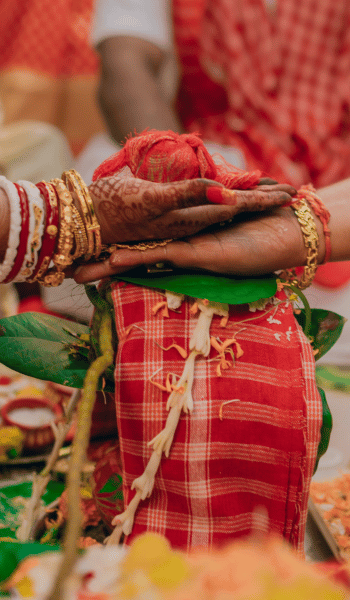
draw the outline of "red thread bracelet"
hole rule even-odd
[[[27,194],[23,188],[19,184],[14,183],[17,190],[20,204],[21,212],[21,224],[20,239],[15,260],[12,268],[10,272],[3,282],[4,283],[8,283],[12,281],[18,274],[22,266],[26,254],[29,232],[29,207]]]
[[[45,273],[48,268],[54,253],[58,231],[59,218],[58,205],[58,201],[55,188],[50,184],[43,181],[36,184],[36,185],[45,201],[46,209],[46,221],[43,239],[37,264],[31,276],[27,281],[31,283],[35,281],[40,281],[40,279]]]

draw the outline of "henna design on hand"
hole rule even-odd
[[[290,186],[262,184],[253,190],[227,190],[219,183],[204,179],[187,180],[168,183],[158,183],[126,176],[122,177],[108,177],[97,180],[90,185],[89,190],[94,200],[96,211],[101,224],[104,243],[183,237],[194,234],[207,227],[233,218],[238,213],[248,211],[261,211],[291,201],[290,193],[295,189]],[[211,198],[216,204],[210,203]]]

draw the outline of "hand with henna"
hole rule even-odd
[[[228,190],[219,183],[205,179],[197,179],[168,183],[156,183],[131,177],[108,177],[94,181],[88,188],[94,202],[96,213],[101,226],[102,243],[107,244],[157,239],[182,238],[194,234],[212,225],[234,218],[238,213],[265,210],[290,203],[295,190],[292,186],[271,184],[271,180],[263,179],[257,188],[250,190]]]
[[[293,187],[284,184],[278,185],[268,179],[262,179],[259,186],[252,190],[228,190],[216,182],[203,179],[190,180],[167,184],[147,182],[143,180],[110,178],[99,180],[90,186],[89,190],[93,197],[99,219],[104,232],[103,243],[122,242],[136,240],[182,238],[165,246],[145,251],[119,249],[104,263],[84,265],[75,275],[76,282],[83,283],[110,276],[140,265],[147,265],[165,261],[173,266],[208,270],[223,273],[252,274],[260,271],[259,263],[261,252],[260,243],[269,246],[269,233],[274,237],[273,227],[278,228],[282,244],[284,239],[283,224],[290,209],[281,208],[281,218],[275,208],[288,205],[296,191]],[[254,229],[254,213],[265,211],[262,218],[263,226],[255,223],[256,236],[251,237],[251,233],[244,227]],[[293,211],[290,210],[290,223],[295,235],[300,236],[300,232],[294,222]],[[246,254],[250,244],[255,256],[249,266]],[[219,225],[235,217],[241,222],[223,227]],[[246,220],[247,214],[237,217],[238,213],[252,213],[249,220],[243,224],[242,217]],[[206,232],[201,234],[197,233],[215,225]],[[271,227],[267,224],[270,216]],[[210,204],[214,199],[217,204]]]

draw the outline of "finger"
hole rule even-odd
[[[276,181],[273,179],[268,177],[264,177],[259,180],[259,186],[262,185],[271,185],[278,184],[278,181]]]
[[[238,192],[239,200],[237,207],[237,212],[259,212],[269,210],[281,206],[288,206],[292,203],[293,199],[291,195],[283,191],[279,192],[279,191],[264,192],[257,189],[252,191],[244,191]]]
[[[232,220],[239,210],[238,206],[214,205],[208,205],[172,211],[162,216],[154,222],[154,234],[155,239],[161,239],[172,238],[177,239],[189,236],[194,234],[213,225],[220,224],[224,225]]]
[[[86,283],[104,279],[113,275],[122,273],[138,266],[154,264],[166,261],[166,254],[163,247],[157,247],[153,249],[144,251],[125,249],[117,249],[111,256],[111,258],[103,262],[87,264],[79,267],[74,274],[74,278],[77,283]]]
[[[147,181],[131,177],[118,178],[114,177],[97,179],[88,187],[97,205],[98,209],[108,220],[113,215],[117,215],[118,219],[122,219],[126,221],[141,221],[145,218],[155,218],[170,210],[192,206],[196,206],[209,203],[206,193],[208,187],[224,188],[221,183],[205,179],[186,180],[168,183],[162,183]]]
[[[73,275],[74,279],[76,283],[83,284],[100,280],[110,276],[115,272],[111,266],[108,259],[105,261],[96,263],[92,263],[80,266],[76,270]],[[129,269],[126,266],[125,270]]]
[[[292,197],[287,191],[281,190],[275,191],[273,186],[266,191],[257,188],[253,190],[230,190],[219,188],[208,188],[207,195],[212,202],[223,205],[237,207],[237,212],[248,211],[257,211],[266,210],[273,207],[288,205],[292,204]],[[292,187],[291,191],[295,189]]]
[[[297,190],[292,186],[288,184],[277,184],[275,185],[259,185],[259,191],[284,191],[293,196],[297,194]]]

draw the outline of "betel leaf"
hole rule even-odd
[[[35,337],[40,339],[65,343],[70,343],[75,340],[72,334],[80,335],[85,334],[89,334],[89,328],[85,325],[57,317],[41,313],[28,312],[1,319],[0,320],[0,336],[15,337],[15,336],[24,337]]]
[[[207,299],[211,301],[233,304],[242,304],[255,301],[264,298],[272,297],[277,292],[277,284],[275,278],[262,278],[240,279],[203,274],[193,273],[187,274],[176,274],[152,277],[134,277],[118,275],[117,279],[136,284],[137,285],[171,291],[196,298]]]
[[[23,374],[45,380],[73,387],[81,389],[89,362],[82,357],[76,358],[70,354],[68,345],[76,340],[70,331],[78,335],[89,333],[89,328],[84,325],[41,313],[23,313],[11,317],[0,319],[0,362],[12,369]]]
[[[334,312],[323,309],[312,308],[311,311],[311,321],[307,336],[311,337],[313,349],[318,351],[314,358],[317,360],[324,356],[336,342],[341,334],[346,318]],[[300,325],[304,328],[306,319],[305,311],[303,308],[300,313],[295,315]]]

